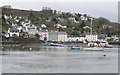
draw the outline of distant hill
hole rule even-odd
[[[5,8],[7,7],[1,7],[2,9],[2,22],[1,20],[2,24],[3,32],[7,30],[8,27],[11,27],[11,25],[6,23],[7,20],[4,21],[4,15],[9,15],[10,17],[10,14],[13,18],[17,17],[15,16],[22,17],[22,19],[26,19],[30,20],[32,24],[37,25],[45,24],[50,30],[50,28],[52,29],[56,28],[53,26],[56,24],[60,24],[68,27],[65,29],[59,28],[59,30],[67,32],[70,35],[84,34],[84,32],[89,32],[90,30],[90,28],[89,29],[85,29],[86,26],[90,27],[91,26],[91,17],[86,14],[74,13],[66,12],[62,12],[55,10],[45,7],[40,11],[26,10],[12,9],[14,8],[9,7]],[[116,35],[120,34],[120,29],[119,31],[120,25],[120,24],[112,22],[111,22],[105,18],[104,17],[100,17],[98,18],[92,17],[93,19],[93,31],[99,34],[101,34]],[[20,20],[21,22],[23,21],[21,20]],[[12,21],[11,19],[10,21]],[[17,24],[19,24],[18,22]]]

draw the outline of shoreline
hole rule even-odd
[[[45,41],[38,40],[40,41],[28,41],[22,42],[24,41],[20,42],[22,41],[1,41],[0,43],[3,45],[10,44],[8,45],[15,44],[32,44],[30,43],[35,44],[45,43]],[[114,45],[118,44],[119,46],[120,42],[108,42],[109,44]],[[86,44],[80,41],[76,42],[65,42],[68,43],[77,43]]]

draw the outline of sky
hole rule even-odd
[[[25,0],[21,2],[20,0],[19,1],[15,0],[17,1],[14,0],[10,1],[12,0],[6,1],[8,0],[3,0],[2,4],[1,2],[0,5],[1,6],[6,5],[10,5],[14,8],[18,9],[33,10],[38,10],[38,11],[42,9],[42,7],[49,7],[56,10],[64,12],[71,12],[75,13],[74,12],[78,13],[87,14],[90,16],[96,17],[96,18],[100,17],[104,17],[113,22],[118,22],[118,1],[116,0],[112,1],[114,0],[108,0],[110,1],[102,0],[104,1],[100,0],[96,1],[93,0],[89,1],[91,0],[87,1],[88,0],[81,1],[83,0],[79,1],[78,0],[60,1],[62,0],[53,1],[47,0],[47,1],[45,0],[41,1],[33,0],[35,1],[31,0],[27,1]]]

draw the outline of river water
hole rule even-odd
[[[22,47],[24,46],[18,47],[7,47],[3,48],[2,55],[1,54],[0,56],[2,56],[2,72],[5,73],[118,73],[118,48],[110,48],[105,51],[92,51],[76,50],[72,50],[68,47],[52,47],[48,46],[34,45],[29,45],[29,46]],[[30,49],[31,48],[33,49]],[[107,56],[104,56],[105,55]]]

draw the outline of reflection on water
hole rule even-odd
[[[76,50],[72,50],[68,47],[51,47],[47,46],[33,45],[28,45],[30,46],[11,47],[7,47],[3,48],[3,68],[3,73],[117,73],[118,68],[118,64],[117,62],[118,58],[117,57],[118,49],[116,48],[107,49],[106,51],[90,51]],[[31,48],[33,49],[30,49]],[[105,55],[107,56],[104,56]]]

